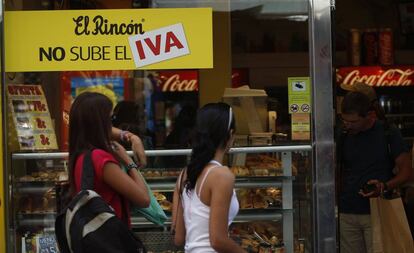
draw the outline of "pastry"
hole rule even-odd
[[[20,212],[25,213],[31,213],[33,208],[33,199],[29,197],[21,197],[19,201],[19,208]]]
[[[267,188],[266,191],[266,195],[269,196],[276,198],[276,197],[280,197],[281,195],[281,190],[279,188],[275,188],[271,187],[272,188]]]
[[[47,180],[49,178],[49,174],[45,172],[41,172],[40,171],[39,176],[41,179],[42,180]]]
[[[244,196],[240,197],[240,208],[243,209],[250,209],[254,207],[253,204],[252,197],[251,193],[249,193]]]
[[[40,209],[44,212],[46,212],[48,210],[49,204],[49,199],[47,197],[43,197],[42,200],[42,209]]]
[[[170,201],[166,200],[163,200],[159,202],[159,203],[163,210],[170,211],[172,210],[172,203]]]
[[[163,194],[156,192],[154,192],[154,195],[157,200],[157,201],[161,201],[166,200],[165,194],[164,196]]]
[[[269,196],[264,196],[263,198],[263,202],[264,200],[268,205],[269,206],[274,206],[275,204],[275,199]]]
[[[268,169],[259,169],[257,168],[253,170],[253,174],[256,176],[268,176],[269,174],[269,173]]]
[[[265,201],[264,200],[260,195],[256,195],[253,199],[253,204],[254,208],[260,209],[264,209],[268,207],[268,203]]]
[[[146,172],[146,177],[150,178],[153,177],[154,177],[154,172],[150,170]]]
[[[248,168],[246,167],[241,167],[240,176],[249,176],[250,174],[250,172]]]
[[[30,182],[35,180],[35,178],[31,176],[27,175],[25,176],[23,176],[19,178],[19,181],[22,182]]]
[[[231,172],[235,175],[237,176],[237,167],[230,167]]]
[[[292,165],[292,174],[293,176],[297,176],[298,172],[297,167],[294,165]]]
[[[272,236],[270,240],[271,244],[277,246],[275,245],[280,245],[281,242],[280,241],[278,238],[279,237],[273,236]]]
[[[67,173],[63,171],[62,172],[58,172],[56,176],[57,181],[67,181],[68,179],[68,173]]]

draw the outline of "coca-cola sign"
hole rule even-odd
[[[189,92],[198,91],[198,71],[163,71],[159,73],[159,78],[161,86],[161,91],[166,92]]]
[[[365,67],[348,67],[338,68],[336,71],[336,81],[339,85],[343,83],[345,84],[352,85],[357,82],[365,83],[371,86],[379,87],[390,86],[410,86],[414,85],[414,66],[392,66],[388,67],[374,66],[369,66]]]

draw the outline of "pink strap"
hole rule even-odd
[[[221,167],[219,165],[215,165],[217,166],[210,167],[205,174],[201,182],[199,190],[199,193],[197,193],[197,196],[200,197],[200,194],[204,183],[207,177],[211,170],[212,169],[217,167]],[[195,187],[197,190],[197,183]]]

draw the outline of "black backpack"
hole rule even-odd
[[[92,252],[109,253],[146,253],[146,250],[141,241],[135,237],[126,224],[116,216],[113,209],[94,191],[94,166],[91,157],[91,151],[87,151],[84,156],[81,184],[81,190],[70,202],[57,217],[55,223],[55,227],[56,239],[61,253],[88,253]]]

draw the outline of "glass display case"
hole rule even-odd
[[[306,182],[310,181],[311,155],[311,146],[303,145],[301,146],[281,146],[239,147],[231,149],[227,158],[230,170],[236,175],[235,187],[240,206],[240,210],[230,229],[231,237],[240,244],[249,252],[284,252],[304,252],[309,225],[310,198],[311,194]],[[67,180],[66,153],[13,153],[12,158],[12,172],[10,176],[10,192],[12,225],[11,238],[16,246],[12,252],[36,252],[31,250],[37,248],[44,237],[53,242],[54,222],[59,205],[61,185]],[[180,250],[173,245],[170,232],[172,201],[172,194],[177,177],[182,168],[168,168],[155,166],[167,157],[188,156],[191,151],[186,149],[179,150],[151,150],[146,152],[150,159],[149,167],[141,170],[157,199],[169,218],[163,227],[155,225],[135,213],[132,214],[132,226],[135,233],[140,237],[150,252],[170,252],[175,249]]]

